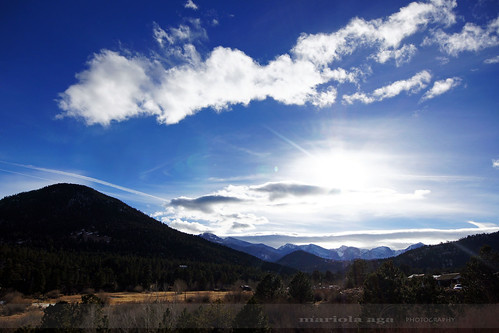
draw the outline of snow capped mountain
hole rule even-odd
[[[412,245],[411,245],[404,250],[404,252],[411,250],[416,249],[420,247],[425,246],[425,244],[424,244],[420,242]]]
[[[322,258],[329,259],[340,260],[340,258],[336,251],[323,248],[314,244],[307,244],[309,245],[304,245],[300,246],[300,249],[304,251],[315,255]]]
[[[208,233],[204,233],[199,236],[205,239],[214,243],[224,244],[224,239],[215,235],[216,234]]]
[[[209,241],[220,244],[250,254],[266,261],[275,262],[289,254],[299,250],[310,253],[322,258],[340,261],[347,261],[357,259],[381,259],[393,257],[405,252],[424,246],[423,242],[411,245],[405,249],[401,250],[393,250],[386,246],[382,246],[371,249],[362,249],[354,247],[342,246],[336,249],[326,249],[315,244],[301,245],[297,245],[288,243],[276,249],[264,244],[256,244],[240,240],[233,237],[222,238],[210,233],[204,233],[199,236]]]
[[[278,248],[277,251],[283,256],[287,255],[287,254],[291,253],[300,249],[300,247],[294,244],[293,244],[288,243]]]

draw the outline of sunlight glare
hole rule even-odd
[[[316,154],[312,156],[304,158],[300,158],[296,163],[296,171],[300,173],[303,180],[318,185],[334,188],[354,190],[364,188],[369,185],[370,181],[376,176],[375,171],[372,165],[366,165],[366,161],[361,159],[357,154],[350,153],[342,151],[343,152],[331,152]]]

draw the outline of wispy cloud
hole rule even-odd
[[[236,238],[255,243],[264,243],[277,248],[287,243],[300,244],[308,244],[312,243],[327,248],[336,248],[342,245],[353,246],[364,248],[370,248],[378,246],[388,246],[394,249],[403,249],[410,245],[420,242],[428,245],[455,240],[471,235],[483,233],[489,233],[499,231],[499,226],[495,223],[467,221],[475,227],[466,227],[451,229],[428,228],[416,229],[370,230],[349,231],[324,235],[317,235],[311,234],[307,235],[285,234],[252,235],[240,236],[233,234]]]
[[[458,77],[454,77],[452,78],[448,78],[444,80],[440,80],[435,82],[432,88],[425,93],[421,99],[421,101],[428,100],[445,93],[454,88],[460,85],[460,84],[462,80]]]
[[[29,165],[0,161],[1,163],[17,167],[39,171],[51,174],[59,175],[81,180],[92,183],[100,184],[126,192],[136,195],[145,197],[163,202],[167,201],[166,199],[139,191],[129,188],[114,184],[106,181],[72,172],[68,172],[60,170],[46,168]],[[21,175],[25,173],[20,173],[14,172]],[[35,176],[39,179],[40,177]],[[45,179],[44,177],[40,179]]]
[[[431,74],[426,70],[418,73],[412,77],[406,80],[400,80],[386,86],[379,88],[368,94],[358,92],[351,95],[343,95],[343,102],[346,104],[352,104],[356,101],[359,101],[365,104],[368,104],[381,101],[385,99],[394,97],[405,91],[409,93],[415,93],[425,88],[431,79]]]
[[[241,199],[234,197],[225,196],[219,195],[208,195],[200,197],[194,199],[186,198],[178,198],[170,200],[170,205],[174,207],[183,207],[189,209],[198,210],[207,213],[212,213],[213,211],[212,206],[217,205],[223,204],[238,203],[242,201]]]
[[[499,56],[498,56],[484,60],[484,63],[487,64],[494,64],[499,63]]]
[[[194,0],[187,0],[187,1],[184,6],[184,7],[189,9],[196,10],[198,9],[198,6],[192,1]]]
[[[166,47],[174,45],[191,45],[192,42],[207,39],[207,34],[206,30],[202,27],[200,19],[194,19],[190,18],[185,20],[185,24],[180,24],[177,28],[169,27],[166,31],[159,26],[155,21],[153,24],[153,35],[158,44],[162,47]]]
[[[326,65],[334,61],[339,60],[344,56],[352,54],[356,49],[367,46],[375,48],[375,58],[384,63],[390,58],[403,58],[415,51],[414,45],[404,45],[399,49],[401,42],[406,38],[426,28],[427,24],[436,23],[449,25],[455,22],[455,16],[452,10],[456,5],[455,1],[431,1],[427,3],[417,2],[411,3],[385,19],[379,19],[367,21],[361,18],[356,18],[352,20],[343,28],[335,32],[328,34],[321,33],[317,34],[302,34],[292,51],[299,59],[306,60],[319,65]]]
[[[284,183],[269,183],[262,185],[253,187],[252,190],[259,192],[268,193],[271,201],[289,196],[298,196],[300,197],[312,195],[320,195],[337,192],[340,192],[340,190],[334,189],[327,189],[323,187],[312,185],[304,184],[288,183]]]
[[[384,63],[391,59],[394,59],[397,67],[398,67],[405,63],[409,62],[416,53],[417,49],[413,44],[409,44],[397,49],[390,50],[390,49],[381,50],[378,54],[374,55],[374,58],[380,63]]]
[[[499,169],[499,159],[493,159],[492,162],[492,167],[498,169]]]
[[[424,42],[423,45],[437,44],[442,51],[452,56],[456,56],[460,53],[466,51],[476,52],[486,48],[493,47],[499,45],[499,17],[488,23],[484,28],[472,23],[466,23],[460,33],[449,34],[440,29],[436,31],[432,37],[427,37]]]
[[[370,61],[386,63],[393,59],[397,67],[411,60],[418,48],[413,44],[403,44],[404,39],[426,30],[430,25],[447,27],[455,22],[454,8],[457,2],[450,0],[433,0],[426,2],[413,2],[388,17],[370,20],[355,18],[342,28],[332,33],[302,34],[288,53],[277,56],[266,64],[261,64],[240,50],[224,47],[217,47],[204,56],[198,53],[195,43],[208,37],[199,19],[190,19],[176,28],[163,29],[154,24],[154,37],[162,49],[163,56],[150,57],[132,52],[117,53],[106,49],[96,53],[87,65],[87,69],[77,75],[77,82],[61,94],[58,103],[62,111],[58,118],[67,116],[80,118],[90,125],[95,124],[108,125],[113,121],[120,121],[139,116],[155,116],[158,122],[165,124],[173,124],[206,108],[212,108],[219,112],[229,109],[231,105],[247,105],[251,102],[270,98],[287,105],[303,105],[308,104],[321,108],[336,104],[338,85],[346,83],[359,83],[358,78],[367,74],[359,69]],[[345,95],[343,100],[349,103],[357,100],[367,103],[393,97],[402,91],[415,92],[427,83],[429,72],[423,71],[410,80],[395,82],[368,95],[361,93]],[[336,62],[361,49],[369,52],[363,63],[348,70],[335,66]]]

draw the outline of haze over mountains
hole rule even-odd
[[[362,249],[355,247],[344,246],[334,249],[326,249],[317,245],[313,244],[304,245],[286,244],[277,249],[263,244],[256,244],[240,240],[233,237],[222,238],[210,233],[204,233],[199,236],[214,243],[220,244],[250,254],[266,261],[277,262],[287,255],[296,251],[303,251],[321,258],[339,261],[348,261],[356,259],[362,259],[366,260],[375,259],[383,259],[397,256],[408,251],[424,246],[423,243],[414,244],[402,250],[393,250],[388,247],[384,246],[368,249]]]

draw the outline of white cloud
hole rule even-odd
[[[337,94],[337,90],[333,87],[331,86],[325,91],[319,93],[312,99],[311,103],[316,106],[323,108],[334,104],[336,100]]]
[[[410,192],[399,192],[393,189],[381,188],[371,188],[352,190],[343,190],[310,184],[290,182],[275,182],[252,186],[238,185],[229,185],[218,191],[196,198],[181,197],[172,199],[163,212],[159,212],[155,215],[166,222],[171,221],[182,221],[188,223],[199,223],[218,234],[224,234],[232,232],[253,229],[258,226],[259,230],[264,230],[271,226],[279,225],[280,230],[286,225],[300,228],[306,226],[321,225],[326,220],[331,227],[336,222],[344,224],[349,221],[361,221],[367,216],[372,217],[385,218],[397,216],[420,216],[426,214],[440,214],[446,211],[444,207],[437,205],[428,200],[431,190],[421,189]],[[234,229],[235,223],[241,224]]]
[[[80,73],[76,76],[80,83],[69,87],[64,93],[60,94],[59,107],[66,112],[58,117],[69,116],[83,119],[90,125],[98,123],[104,125],[109,125],[112,120],[120,121],[143,114],[158,112],[157,106],[152,104],[150,94],[151,80],[147,73],[151,64],[148,60],[140,57],[134,57],[128,58],[115,52],[105,50],[98,54],[95,54],[92,60],[88,63],[89,69]]]
[[[377,101],[381,101],[387,98],[391,98],[396,96],[403,92],[415,93],[425,88],[431,79],[431,74],[426,70],[418,73],[412,77],[406,80],[402,80],[394,82],[391,84],[377,89],[368,95],[363,93],[358,92],[351,95],[343,95],[343,101],[347,104],[352,104],[356,101],[359,101],[365,104],[369,104]]]
[[[426,100],[431,99],[444,93],[460,85],[460,84],[462,80],[458,77],[454,77],[452,78],[448,78],[444,80],[440,80],[435,82],[432,88],[426,92],[423,96],[421,100],[423,101]]]
[[[467,208],[444,201],[428,189],[416,189],[412,191],[398,191],[392,188],[361,188],[354,190],[336,189],[313,184],[289,182],[274,182],[257,185],[229,185],[215,192],[196,198],[190,198],[190,202],[202,205],[202,209],[188,205],[180,206],[173,203],[178,199],[173,199],[158,216],[166,223],[187,232],[196,233],[208,230],[219,235],[244,235],[244,239],[257,242],[261,241],[272,244],[271,237],[276,242],[315,243],[342,245],[353,239],[361,243],[352,245],[390,245],[399,248],[421,241],[431,244],[480,232],[498,231],[499,227],[493,223],[468,221],[474,228],[467,227],[449,230],[427,227],[412,229],[355,231],[373,224],[363,224],[366,220],[393,221],[407,218],[425,220],[430,218],[436,221],[449,218],[449,214],[472,214]],[[275,235],[260,238],[248,236],[251,230],[264,234]],[[286,230],[292,230],[298,234],[285,238]],[[217,197],[224,199],[211,200]]]
[[[365,46],[374,46],[378,48],[378,54],[376,58],[381,62],[385,62],[390,58],[409,59],[415,51],[415,46],[405,46],[398,50],[398,48],[403,39],[423,29],[430,23],[438,23],[448,25],[454,23],[456,17],[452,11],[456,5],[455,1],[438,0],[427,3],[414,2],[384,20],[378,19],[369,21],[359,18],[352,19],[347,26],[331,34],[302,34],[292,51],[297,58],[310,61],[318,65],[326,65],[354,52],[357,48]]]
[[[497,225],[493,223],[487,222],[483,222],[469,221],[467,222],[481,229],[496,228],[497,228]]]
[[[499,63],[499,56],[495,56],[497,57],[490,58],[485,60],[484,63],[487,64],[492,64]]]
[[[382,50],[377,54],[373,57],[380,63],[384,63],[391,59],[395,59],[396,65],[398,67],[405,63],[409,62],[416,52],[417,48],[412,44],[408,45],[404,45],[402,48],[393,50],[386,49]]]
[[[324,92],[317,91],[316,87],[329,79],[330,72],[323,74],[309,62],[292,60],[288,55],[279,57],[263,67],[241,51],[219,47],[214,49],[205,61],[186,64],[165,70],[156,63],[140,57],[126,57],[114,52],[105,50],[95,56],[89,63],[90,68],[77,76],[80,82],[67,89],[60,97],[59,106],[64,112],[61,116],[82,117],[89,125],[97,123],[108,125],[112,120],[121,121],[138,115],[156,115],[159,123],[174,124],[208,106],[220,112],[233,104],[247,105],[253,100],[262,100],[269,97],[285,104],[303,105],[308,102],[314,102],[319,105],[325,105],[333,101],[334,91],[330,89]]]
[[[187,1],[184,6],[186,8],[192,9],[193,10],[197,10],[198,8],[198,6],[192,1],[194,0],[187,0]]]
[[[492,159],[492,164],[493,168],[499,169],[499,159],[494,159],[493,161]]]
[[[178,28],[170,28],[166,31],[160,27],[157,23],[153,22],[153,37],[162,49],[165,56],[179,60],[183,63],[197,64],[202,60],[194,45],[195,42],[206,40],[208,37],[205,29],[201,25],[200,19],[185,19],[186,24],[180,24]]]
[[[337,98],[337,86],[330,84],[356,83],[367,73],[355,67],[348,71],[342,68],[330,68],[333,62],[361,48],[368,48],[372,53],[365,60],[374,59],[382,64],[393,58],[397,66],[409,61],[417,50],[413,44],[399,46],[404,39],[426,29],[429,24],[450,25],[456,20],[452,11],[456,4],[454,0],[434,0],[427,2],[414,2],[385,19],[366,20],[355,18],[343,28],[330,34],[301,35],[291,52],[281,55],[265,64],[259,63],[240,50],[217,46],[207,55],[199,55],[195,45],[198,41],[208,39],[199,19],[188,19],[176,28],[163,29],[156,23],[153,28],[153,36],[161,47],[162,55],[151,57],[103,50],[95,55],[88,63],[88,68],[76,75],[78,82],[61,93],[58,103],[62,112],[58,117],[69,116],[84,119],[88,125],[97,124],[108,125],[113,121],[122,121],[139,116],[155,116],[159,123],[173,124],[206,108],[212,108],[219,112],[230,109],[232,105],[247,105],[251,102],[271,98],[286,105],[301,105],[310,104],[321,108],[333,105]],[[379,89],[368,95],[360,93],[344,96],[344,101],[349,104],[355,100],[370,103],[394,96],[403,91],[414,92],[424,86],[428,71],[423,71],[410,80],[400,81]]]
[[[204,225],[200,223],[194,222],[190,222],[184,221],[180,219],[170,219],[162,218],[161,220],[165,223],[172,228],[176,229],[183,232],[193,234],[198,234],[208,232],[212,232],[212,230]]]
[[[452,56],[456,56],[460,53],[466,51],[473,51],[475,52],[487,48],[499,45],[499,17],[493,20],[484,28],[472,23],[466,23],[460,33],[448,34],[440,29],[436,31],[431,38],[426,38],[422,45],[427,45],[435,43],[439,46],[442,51]]]

